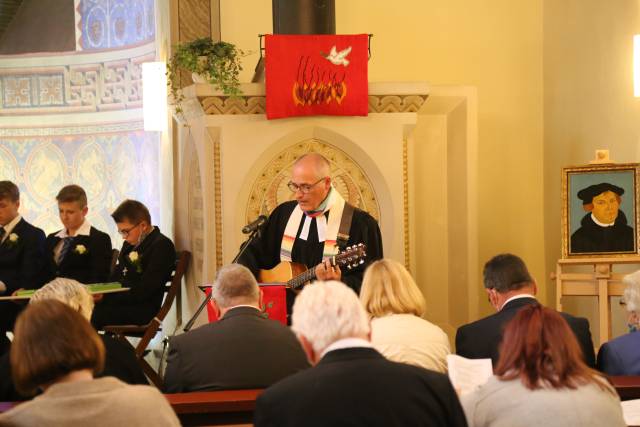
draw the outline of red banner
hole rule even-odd
[[[266,81],[266,111],[268,119],[309,115],[343,115],[366,116],[368,112],[368,34],[357,35],[267,35],[265,43],[266,55],[265,77]]]

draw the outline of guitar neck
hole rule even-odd
[[[315,279],[316,277],[315,268],[311,268],[294,277],[287,282],[287,285],[292,289],[297,289],[301,287],[306,283]]]
[[[343,252],[329,258],[328,260],[333,267],[337,265],[341,267],[345,266],[349,269],[354,268],[364,263],[363,259],[366,255],[365,250],[367,246],[361,243],[348,248]],[[315,268],[312,267],[294,277],[286,282],[287,286],[293,289],[297,289],[301,287],[306,283],[316,279]]]

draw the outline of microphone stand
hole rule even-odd
[[[262,226],[260,226],[253,230],[248,238],[241,246],[239,251],[231,263],[236,263],[245,251],[248,246],[256,239],[254,238],[259,238],[261,234]],[[193,316],[187,323],[183,329],[184,332],[188,332],[193,326],[197,318],[210,301],[212,298],[212,291],[206,297]]]

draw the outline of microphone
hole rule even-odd
[[[263,226],[266,222],[268,218],[266,215],[260,215],[257,219],[243,227],[242,229],[242,233],[244,234],[248,234],[253,232]]]

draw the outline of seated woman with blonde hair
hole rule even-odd
[[[123,425],[146,426],[180,426],[179,421],[167,401],[156,388],[142,385],[128,385],[113,377],[94,379],[94,375],[103,369],[105,356],[104,345],[87,319],[78,312],[62,302],[54,300],[32,302],[17,319],[10,354],[14,383],[21,393],[32,394],[37,390],[42,390],[43,394],[28,402],[23,403],[0,415],[0,425],[23,426],[104,426]]]
[[[439,372],[446,372],[446,356],[451,353],[448,338],[442,329],[422,318],[426,310],[426,304],[423,296],[410,274],[402,264],[389,259],[382,259],[372,263],[365,271],[360,294],[360,300],[371,317],[371,341],[375,348],[389,360],[410,364]]]
[[[615,391],[601,374],[589,368],[583,361],[580,348],[575,336],[564,318],[554,310],[536,304],[523,307],[506,326],[500,350],[500,356],[493,375],[488,382],[472,393],[461,397],[461,402],[470,427],[530,426],[559,427],[575,427],[625,426],[619,399]]]

